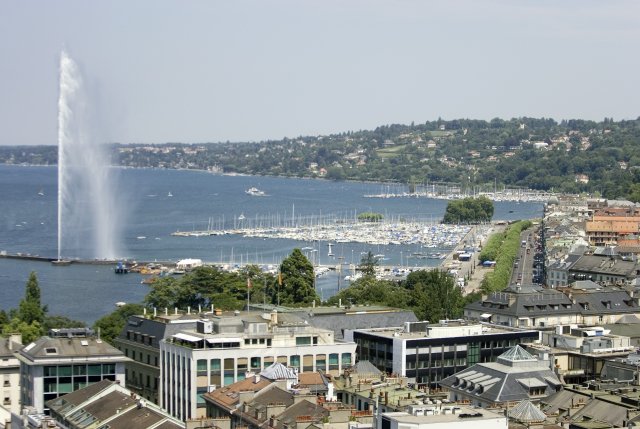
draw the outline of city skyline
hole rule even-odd
[[[528,116],[560,119],[632,119],[639,116],[636,101],[640,93],[636,80],[640,59],[633,54],[640,38],[640,28],[636,24],[640,4],[630,1],[509,2],[505,1],[338,1],[310,2],[249,0],[242,2],[104,2],[4,2],[0,7],[0,51],[4,60],[0,70],[0,125],[4,131],[0,145],[57,144],[58,61],[63,48],[79,64],[93,112],[92,139],[130,143],[253,141],[371,129],[380,125],[460,118],[484,119]]]

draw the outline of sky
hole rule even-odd
[[[371,129],[381,125],[419,123],[438,119],[540,117],[559,119],[634,119],[640,116],[640,2],[633,0],[526,0],[205,0],[15,1],[0,0],[0,145],[57,145],[57,118],[59,57],[63,48],[78,63],[93,116],[92,132],[97,140],[126,143],[257,141]]]

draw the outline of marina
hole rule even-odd
[[[362,243],[372,245],[412,245],[417,244],[425,248],[449,248],[458,244],[462,237],[469,232],[470,227],[466,225],[433,224],[420,222],[404,222],[400,223],[382,222],[357,222],[339,222],[300,226],[286,226],[265,228],[255,227],[228,229],[211,229],[199,231],[176,231],[171,235],[181,237],[196,237],[226,235],[238,235],[244,237],[272,239],[286,239],[306,242],[323,241],[341,243]],[[428,256],[415,254],[415,256]]]
[[[126,209],[114,245],[117,260],[156,263],[172,268],[182,259],[191,258],[233,269],[252,263],[267,269],[277,267],[293,248],[300,248],[315,267],[317,292],[325,300],[354,280],[354,268],[369,251],[378,258],[383,271],[389,278],[399,278],[412,270],[448,265],[449,261],[440,257],[451,253],[455,239],[448,247],[443,224],[439,226],[447,204],[445,200],[423,198],[377,199],[361,197],[380,190],[381,184],[285,178],[217,175],[205,172],[158,169],[115,169],[125,187],[115,189],[119,205]],[[115,302],[139,303],[149,288],[140,282],[153,276],[134,271],[124,275],[114,274],[116,263],[94,255],[90,241],[90,230],[78,225],[73,226],[83,239],[63,243],[62,258],[70,263],[65,266],[53,266],[57,251],[56,167],[4,166],[0,167],[0,178],[4,191],[0,206],[5,222],[0,224],[0,256],[0,309],[16,308],[24,294],[24,286],[31,270],[37,273],[44,303],[48,305],[51,314],[64,314],[74,319],[92,322],[113,310]],[[494,219],[510,220],[540,217],[542,206],[538,203],[496,202]],[[385,216],[381,223],[356,225],[357,215],[363,212],[381,213]],[[251,187],[268,191],[269,198],[257,198],[244,192]],[[216,231],[217,235],[196,235],[198,231]],[[82,291],[83,305],[77,305],[78,291]],[[185,236],[171,234],[180,230]]]

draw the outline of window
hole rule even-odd
[[[343,353],[342,356],[342,367],[349,366],[351,365],[351,354],[349,353]]]
[[[311,337],[296,337],[296,344],[297,346],[301,346],[310,345],[311,343]]]
[[[261,358],[259,357],[252,357],[250,360],[251,369],[260,369],[261,367]]]
[[[197,362],[197,375],[200,376],[206,376],[207,374],[207,360],[205,359],[198,359]]]
[[[290,357],[290,366],[299,369],[300,365],[300,356],[298,355],[293,355],[291,356]]]
[[[335,353],[336,354],[330,354],[329,357],[329,370],[338,370],[339,368],[339,354]]]

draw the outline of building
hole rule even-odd
[[[640,315],[640,309],[637,298],[631,293],[623,289],[615,287],[600,287],[596,289],[582,289],[568,288],[560,290],[543,288],[536,286],[512,286],[498,292],[494,292],[473,303],[468,304],[464,310],[465,317],[472,320],[485,320],[495,324],[517,327],[529,328],[576,324],[589,326],[615,323],[626,315]]]
[[[496,362],[479,363],[442,380],[440,384],[449,390],[449,400],[454,401],[464,400],[475,406],[486,408],[492,408],[506,406],[514,406],[525,399],[535,403],[561,389],[562,384],[552,369],[548,360],[539,360],[519,346],[516,346],[499,356]]]
[[[459,371],[479,362],[491,362],[504,352],[515,345],[524,342],[531,342],[539,339],[539,333],[534,330],[516,329],[461,320],[444,320],[436,324],[425,322],[407,322],[403,326],[386,328],[346,330],[345,339],[355,342],[358,346],[357,352],[359,361],[365,360],[370,362],[383,372],[409,378],[409,382],[422,386],[435,387],[439,381]]]
[[[411,405],[406,412],[396,412],[384,413],[377,417],[376,429],[448,429],[470,428],[477,429],[493,429],[507,426],[507,418],[504,414],[484,409],[481,410],[462,405],[452,404],[432,405]]]
[[[301,318],[311,325],[321,328],[334,330],[335,339],[343,339],[345,329],[358,329],[375,328],[391,326],[399,326],[407,322],[414,322],[418,321],[413,311],[409,310],[377,305],[370,305],[362,306],[354,305],[331,307],[289,307],[252,303],[249,309],[264,312],[276,311],[280,313],[291,313]]]
[[[93,383],[103,380],[117,381],[124,385],[125,381],[125,363],[129,360],[122,352],[94,336],[91,329],[79,328],[81,329],[67,329],[51,330],[48,336],[44,336],[22,348],[16,355],[20,362],[20,398],[22,406],[33,407],[39,414],[47,411],[45,403],[62,395],[75,391]]]
[[[636,349],[631,346],[629,337],[613,335],[608,330],[598,326],[582,327],[575,325],[559,326],[552,329],[541,330],[541,344],[527,344],[525,349],[535,355],[548,356],[558,374],[565,383],[578,383],[599,378],[604,367],[609,360],[626,357]]]
[[[159,364],[160,354],[159,349],[161,340],[171,336],[183,330],[195,329],[200,316],[195,314],[170,314],[168,312],[152,316],[140,315],[130,316],[120,335],[114,339],[114,345],[129,359],[125,368],[127,387],[140,396],[155,403],[159,403],[158,395],[160,371]]]
[[[615,255],[608,256],[602,255],[584,255],[576,260],[568,270],[569,283],[578,280],[591,280],[603,284],[624,284],[634,279],[640,275],[640,268],[635,260],[627,260]]]
[[[134,393],[115,382],[106,379],[83,388],[61,396],[46,403],[52,418],[64,427],[68,429],[103,428],[116,429],[120,428],[125,429],[183,429],[187,427],[184,423],[170,416],[156,405],[140,398]],[[215,427],[202,425],[197,427]]]
[[[203,418],[205,410],[204,394],[218,388],[243,380],[248,372],[260,371],[278,361],[300,372],[313,372],[321,370],[327,373],[336,375],[355,362],[355,343],[335,340],[333,331],[314,327],[294,315],[276,313],[247,313],[230,316],[216,316],[197,322],[196,330],[184,330],[160,341],[160,405],[174,416],[182,419]]]
[[[17,351],[22,347],[22,339],[20,334],[15,334],[5,338],[0,338],[0,371],[1,391],[0,398],[2,401],[0,404],[0,428],[4,424],[11,421],[11,413],[16,414],[20,414],[21,409],[20,402],[20,362],[16,356]]]
[[[138,395],[159,404],[158,396],[160,371],[159,364],[159,342],[183,330],[195,330],[198,320],[215,315],[231,314],[216,309],[211,312],[196,314],[163,311],[159,313],[130,316],[120,335],[114,339],[115,346],[131,359],[126,365],[126,373],[127,387]],[[293,314],[315,327],[333,330],[335,341],[342,340],[345,327],[356,328],[367,328],[399,325],[407,321],[417,321],[413,311],[382,306],[318,307],[293,308],[252,303],[249,310],[269,313],[275,310],[279,313]]]

